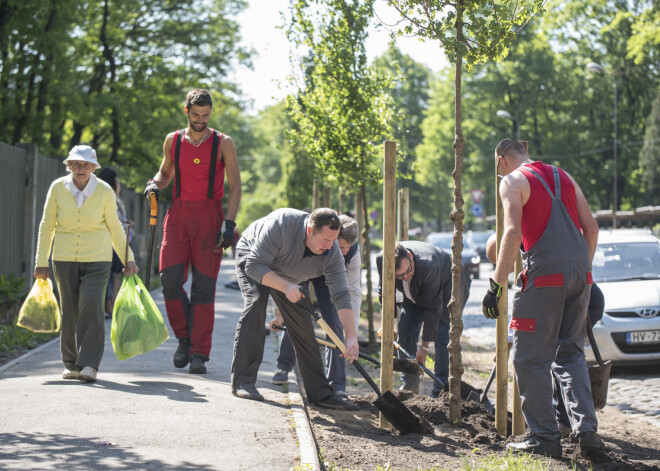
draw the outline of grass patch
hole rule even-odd
[[[11,325],[0,325],[0,352],[5,352],[11,355],[17,355],[27,350],[31,350],[53,338],[58,337],[60,333],[35,333],[29,330],[23,328],[16,325],[17,318],[14,319]]]

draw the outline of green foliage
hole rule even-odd
[[[465,0],[457,2],[438,0],[388,0],[389,4],[395,7],[406,21],[403,27],[397,31],[398,36],[412,35],[425,39],[437,40],[452,63],[465,60],[465,65],[469,69],[474,65],[492,60],[499,61],[506,57],[511,43],[526,24],[535,16],[543,11],[545,0],[533,0],[512,2],[499,0],[488,2],[480,0]]]
[[[644,143],[640,156],[640,165],[642,172],[642,179],[647,197],[649,202],[654,196],[657,203],[657,192],[660,187],[660,90],[653,104],[652,110],[646,122],[646,129]]]
[[[184,125],[183,106],[186,91],[194,87],[213,89],[216,96],[216,118],[222,118],[222,130],[234,128],[242,105],[234,98],[239,90],[225,78],[231,65],[237,61],[247,61],[249,52],[238,46],[239,27],[233,16],[246,6],[245,0],[168,0],[122,0],[99,2],[72,0],[65,2],[26,0],[21,2],[4,2],[0,38],[0,141],[36,143],[43,154],[65,155],[71,146],[81,143],[89,144],[96,148],[102,165],[112,164],[121,170],[122,180],[130,187],[142,187],[145,179],[153,175],[162,157],[162,144],[167,133]],[[77,19],[72,27],[71,18]]]
[[[379,147],[387,133],[392,114],[390,98],[386,92],[390,82],[368,66],[364,43],[373,6],[373,0],[348,4],[339,0],[327,0],[317,3],[321,6],[317,9],[306,0],[300,0],[294,3],[294,16],[289,31],[290,38],[309,49],[305,82],[296,96],[288,96],[287,107],[295,127],[289,131],[289,138],[308,153],[313,161],[321,180],[325,183],[352,188],[356,188],[366,182],[376,181],[380,178]]]
[[[0,325],[0,352],[6,352],[12,355],[16,355],[28,350],[35,348],[46,341],[58,336],[58,333],[35,333],[29,330],[20,327],[16,325],[16,317],[10,325]]]
[[[0,275],[0,307],[14,303],[24,298],[26,294],[24,286],[25,282],[25,278],[13,275]]]

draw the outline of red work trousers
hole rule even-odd
[[[221,227],[224,217],[221,201],[213,199],[198,201],[184,201],[177,198],[164,219],[162,248],[160,254],[160,273],[167,314],[172,328],[177,338],[190,338],[190,356],[199,356],[208,361],[211,348],[214,319],[214,307],[216,283],[222,257],[222,249],[215,244],[216,237]],[[184,288],[188,276],[189,264],[192,268],[192,280],[190,298]]]

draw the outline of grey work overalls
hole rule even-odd
[[[551,369],[558,378],[573,432],[596,432],[597,424],[584,352],[584,342],[586,331],[586,317],[591,279],[589,254],[585,238],[573,222],[561,199],[560,177],[557,168],[552,167],[554,178],[554,194],[541,176],[528,166],[526,170],[539,180],[550,195],[552,207],[547,227],[536,244],[523,254],[523,271],[517,281],[517,291],[514,296],[511,326],[514,332],[512,357],[522,402],[523,415],[533,434],[549,440],[558,440],[560,436],[552,403],[553,387]]]

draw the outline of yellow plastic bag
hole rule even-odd
[[[28,296],[20,309],[17,325],[32,331],[44,333],[57,332],[60,330],[61,322],[60,310],[54,294],[51,280],[38,278],[35,282]]]
[[[121,361],[153,350],[170,337],[162,316],[154,301],[137,275],[124,278],[114,306],[111,328],[111,341],[116,357]]]

